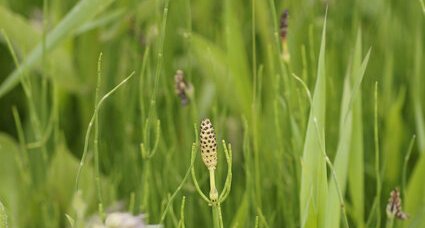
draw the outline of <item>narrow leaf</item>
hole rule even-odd
[[[59,43],[63,41],[77,28],[94,17],[98,13],[111,4],[115,0],[80,0],[74,7],[59,23],[52,31],[47,34],[45,45],[45,51],[49,52],[55,48]],[[20,66],[20,67],[10,74],[7,78],[0,86],[0,97],[4,96],[9,91],[18,84],[19,78],[23,76],[22,72],[28,71],[32,66],[40,60],[43,53],[43,46],[41,41],[29,54]]]
[[[307,129],[302,160],[301,190],[300,201],[301,227],[324,227],[326,207],[327,187],[326,163],[322,153],[325,151],[324,136],[326,97],[325,61],[326,23],[326,17],[325,20],[322,35],[318,66],[318,73],[310,113]]]

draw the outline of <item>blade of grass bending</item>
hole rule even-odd
[[[124,8],[120,8],[110,12],[108,12],[108,14],[104,16],[91,21],[88,21],[77,28],[75,32],[75,35],[79,35],[97,28],[110,23],[121,19],[121,17],[125,15],[125,10]]]
[[[21,56],[27,54],[26,52],[34,48],[42,39],[42,35],[30,22],[22,16],[0,4],[0,27],[9,37],[13,41],[14,47]],[[61,63],[59,64],[49,64],[49,76],[56,79],[61,79],[57,82],[66,88],[73,90],[78,89],[78,83],[74,76],[75,72],[72,66],[71,56],[65,47],[61,47],[50,54],[49,63],[52,59],[54,61],[50,63]],[[37,66],[37,70],[45,70],[43,64]],[[0,41],[5,42],[7,41],[0,36]]]
[[[20,82],[23,88],[24,92],[25,95],[28,101],[29,117],[31,124],[33,128],[33,132],[37,140],[39,140],[43,137],[42,134],[41,125],[39,115],[37,112],[36,105],[32,91],[32,86],[29,80],[25,80],[24,78],[20,78]],[[16,68],[20,69],[20,64],[18,61],[18,59],[10,40],[5,31],[2,29],[1,31],[3,36],[5,39],[11,54],[16,67]],[[43,161],[44,163],[43,168],[45,168],[47,163],[47,153],[46,148],[42,147],[41,150]],[[20,73],[24,74],[24,72]]]
[[[20,153],[19,157],[21,161],[19,162],[19,166],[20,170],[22,173],[25,186],[30,186],[33,182],[31,174],[29,167],[29,159],[28,150],[25,145],[26,145],[26,140],[22,122],[17,109],[16,106],[13,106],[12,111],[13,116],[17,133],[18,140],[20,148]]]
[[[55,48],[59,43],[67,38],[67,36],[79,26],[89,20],[93,18],[96,14],[100,12],[116,0],[82,0],[76,4],[73,8],[59,23],[46,37],[45,46],[45,51],[48,52]],[[19,83],[19,79],[24,75],[20,72],[24,72],[30,68],[42,57],[43,53],[43,46],[40,42],[30,53],[20,66],[19,68],[12,72],[0,86],[0,98],[3,96],[15,86]]]
[[[202,199],[206,201],[208,203],[210,203],[210,201],[208,197],[203,193],[198,183],[196,176],[194,165],[195,160],[196,156],[197,149],[199,146],[199,140],[198,142],[199,136],[196,124],[194,126],[195,132],[196,142],[192,144],[191,159],[191,173],[193,184],[194,184],[197,191],[200,195]]]
[[[160,222],[158,223],[163,224],[164,221],[167,213],[174,199],[178,193],[179,193],[183,186],[186,182],[188,178],[191,173],[191,171],[193,164],[190,164],[190,165],[183,179],[177,188],[174,192],[169,198],[166,206],[163,211],[161,215]],[[192,145],[192,150],[196,150],[196,145]],[[184,208],[184,200],[182,203],[182,207]]]
[[[162,224],[165,219],[165,217],[171,204],[173,200],[186,182],[189,176],[192,172],[193,167],[194,163],[193,164],[194,159],[193,155],[197,154],[196,153],[197,147],[197,142],[198,138],[197,136],[196,138],[196,142],[192,144],[191,158],[190,165],[183,179],[175,191],[171,196],[169,199],[165,208],[161,215],[160,224]],[[184,207],[185,197],[183,197],[182,206],[181,211],[182,209],[181,216],[182,221],[184,218],[184,212],[183,214]],[[196,137],[197,135],[196,126],[195,124],[195,131]],[[183,227],[184,225],[184,220],[183,222]]]
[[[321,151],[323,156],[325,160],[327,165],[328,165],[331,172],[334,183],[335,190],[335,194],[338,196],[344,220],[344,223],[345,227],[349,227],[347,216],[346,214],[344,201],[343,197],[341,193],[340,187],[337,180],[338,180],[337,177],[334,166],[327,155],[326,151],[324,150],[325,146],[324,146],[322,141],[318,141],[321,145]],[[317,122],[317,119],[314,119],[316,130],[318,133],[319,135],[319,130]],[[327,214],[329,214],[327,210]],[[326,224],[326,219],[325,222]]]
[[[81,172],[84,165],[85,161],[88,151],[88,142],[92,128],[94,121],[95,117],[104,101],[117,90],[129,80],[135,73],[134,71],[116,86],[101,98],[96,106],[93,114],[90,120],[86,133],[83,153],[79,166],[77,173],[76,181],[76,185],[75,192],[78,192],[79,188],[79,184]]]
[[[323,27],[321,44],[318,64],[317,79],[315,87],[307,129],[302,159],[301,187],[300,204],[300,213],[302,221],[306,220],[304,225],[303,223],[301,227],[323,227],[325,220],[327,189],[327,185],[326,162],[321,153],[316,150],[322,146],[325,146],[324,141],[325,112],[326,102],[326,90],[325,67],[325,53],[326,31],[326,16]],[[317,121],[318,131],[315,130],[315,118]],[[310,191],[312,191],[312,196],[310,199]],[[326,150],[322,148],[324,152]]]

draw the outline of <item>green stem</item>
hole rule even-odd
[[[403,167],[402,172],[402,190],[403,198],[406,199],[405,194],[406,190],[407,168],[410,156],[413,149],[414,143],[415,143],[416,135],[413,135],[411,141],[410,141],[408,149],[404,159]]]
[[[168,201],[166,206],[161,216],[160,223],[161,224],[163,224],[167,212],[170,207],[173,200],[181,190],[186,182],[191,172],[192,164],[187,171],[183,179],[180,184],[175,191],[171,196]],[[185,198],[183,195],[183,198],[181,210],[183,211],[184,209]],[[181,218],[183,218],[183,212],[181,212]]]
[[[105,216],[103,208],[103,199],[101,189],[100,168],[99,152],[98,143],[99,130],[98,123],[98,113],[96,112],[94,116],[94,150],[95,172],[95,181],[97,193],[98,201],[98,211],[100,216],[102,220],[105,219]],[[102,51],[99,55],[98,61],[97,72],[97,84],[95,94],[95,100],[94,106],[95,110],[97,105],[99,101],[99,97],[101,80],[101,71],[102,55]]]
[[[221,228],[222,226],[221,213],[221,209],[219,204],[213,204],[212,208],[213,222],[213,227],[216,228]]]
[[[380,153],[379,142],[378,121],[378,82],[375,82],[374,101],[375,99],[374,112],[374,132],[375,154],[375,162],[376,184],[376,197],[375,197],[377,208],[376,207],[377,219],[377,224],[376,228],[381,226],[381,212],[379,207],[380,203],[381,186],[380,167]]]
[[[387,218],[386,225],[385,227],[388,228],[393,228],[394,226],[394,218]]]
[[[149,207],[149,201],[150,193],[149,188],[150,184],[151,172],[151,161],[149,160],[145,160],[144,168],[143,173],[144,173],[143,182],[143,196],[141,206],[141,210],[143,211],[147,211]]]
[[[203,199],[208,203],[210,203],[210,201],[207,197],[202,191],[197,181],[194,165],[194,161],[196,157],[196,149],[198,144],[197,143],[193,143],[192,145],[191,162],[191,170],[192,180],[194,184],[197,191],[201,197]],[[198,136],[197,133],[196,135]],[[196,129],[196,125],[195,128]],[[196,130],[194,131],[196,132]]]
[[[101,106],[105,100],[124,84],[134,75],[134,70],[129,76],[122,81],[106,94],[100,99],[96,106],[93,114],[90,120],[86,133],[84,143],[83,155],[82,155],[78,169],[77,174],[75,185],[75,192],[79,191],[79,186],[81,174],[87,155],[88,151],[88,142],[89,138],[94,122],[94,120]]]
[[[210,181],[210,199],[213,204],[218,201],[218,192],[215,183],[215,169],[209,169]]]

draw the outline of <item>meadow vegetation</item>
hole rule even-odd
[[[0,227],[89,227],[96,223],[111,223],[111,212],[121,212],[127,220],[142,219],[145,224],[161,224],[165,227],[386,227],[425,228],[425,126],[423,109],[425,105],[424,75],[425,11],[423,0],[402,1],[390,0],[315,1],[311,0],[79,0],[0,0]]]

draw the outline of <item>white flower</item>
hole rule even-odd
[[[145,224],[143,219],[145,216],[144,214],[134,215],[130,213],[126,212],[112,212],[107,214],[105,221],[105,223],[102,223],[100,218],[97,216],[91,218],[86,227],[89,228],[161,228],[164,226],[160,225],[149,225]]]
[[[144,228],[145,226],[143,221],[143,217],[144,217],[142,214],[135,216],[129,213],[117,212],[113,212],[115,213],[108,214],[108,215],[105,221],[105,227],[110,228]]]

